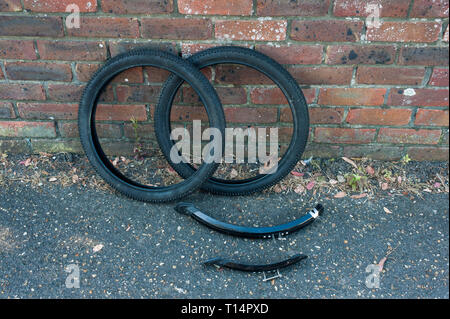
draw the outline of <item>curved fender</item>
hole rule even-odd
[[[274,236],[283,236],[295,232],[313,222],[324,210],[324,208],[320,203],[311,211],[300,218],[290,222],[272,227],[247,227],[230,224],[217,220],[202,212],[191,203],[180,203],[174,208],[178,212],[190,216],[199,222],[217,231],[227,234],[241,237],[252,238],[271,238]]]

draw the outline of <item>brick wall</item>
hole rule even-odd
[[[0,0],[0,152],[81,151],[76,126],[78,101],[84,85],[95,70],[108,58],[133,47],[149,45],[180,54],[188,55],[211,46],[229,44],[250,47],[267,54],[286,66],[302,87],[310,105],[311,127],[310,143],[306,154],[325,157],[348,156],[369,156],[381,159],[397,159],[407,154],[417,160],[448,160],[449,90],[449,53],[448,0],[133,0]],[[283,98],[275,87],[268,86],[251,72],[230,72],[225,65],[206,73],[215,84],[223,101],[228,121],[243,124],[266,124],[283,126],[289,131],[290,114]],[[100,113],[101,119],[108,121],[101,125],[101,134],[106,138],[132,138],[131,116],[140,121],[141,133],[152,131],[152,112],[157,96],[129,83],[163,82],[161,74],[149,68],[134,70],[115,82],[110,97],[107,92]],[[195,116],[196,110],[189,89],[185,89],[175,108],[180,116],[187,113]],[[75,3],[82,11],[80,29],[66,28],[66,6]],[[376,4],[380,9],[381,22],[377,27],[368,27],[368,4]]]

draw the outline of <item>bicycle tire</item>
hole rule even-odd
[[[303,92],[290,74],[278,63],[269,57],[259,52],[246,48],[230,46],[207,49],[194,55],[187,59],[199,69],[219,64],[240,64],[257,70],[273,81],[282,91],[286,97],[293,115],[294,128],[291,142],[279,164],[276,172],[272,174],[262,174],[241,180],[228,180],[212,177],[202,185],[201,189],[214,194],[231,196],[246,195],[261,191],[276,184],[291,172],[300,159],[305,149],[309,133],[309,118],[308,107]],[[176,164],[171,161],[169,155],[174,142],[170,140],[170,114],[175,95],[184,81],[172,74],[164,84],[155,113],[155,127],[156,137],[161,150],[173,169],[184,178],[191,176],[195,171],[194,167],[187,163],[180,163]]]
[[[219,129],[223,134],[225,127],[225,119],[221,102],[213,87],[205,76],[189,62],[179,57],[169,53],[157,50],[141,48],[121,54],[111,59],[101,68],[96,72],[87,85],[83,92],[79,107],[78,124],[81,142],[86,155],[96,171],[109,185],[119,192],[133,199],[155,203],[173,201],[186,196],[200,187],[203,182],[213,175],[219,164],[213,162],[209,163],[204,162],[195,174],[192,174],[182,182],[173,185],[158,187],[143,185],[132,180],[125,176],[109,161],[102,148],[96,131],[95,116],[99,96],[103,87],[109,83],[115,76],[124,71],[138,66],[151,66],[164,69],[180,77],[192,86],[204,104],[209,118],[210,126]]]

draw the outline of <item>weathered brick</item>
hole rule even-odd
[[[6,12],[17,11],[21,11],[22,9],[22,5],[20,0],[0,0],[0,12]]]
[[[319,64],[322,62],[323,50],[323,46],[319,45],[292,45],[284,46],[261,45],[257,45],[256,50],[272,58],[281,64]]]
[[[13,107],[12,103],[6,102],[0,102],[0,118],[5,119],[15,118],[16,116]]]
[[[250,84],[248,85],[257,84],[274,84],[271,80],[260,72],[254,69],[245,66],[237,65],[220,65],[216,67],[215,82],[221,84],[228,84],[243,85]]]
[[[449,89],[428,89],[391,89],[388,101],[388,105],[399,106],[439,106],[443,107],[445,106],[449,106]]]
[[[449,0],[415,0],[410,16],[416,18],[448,18],[449,12]]]
[[[378,142],[384,143],[401,144],[437,144],[439,141],[441,133],[441,130],[428,130],[422,129],[418,130],[414,129],[392,128],[380,128],[378,135]]]
[[[164,83],[168,78],[171,74],[170,72],[160,68],[154,67],[145,67],[144,70],[148,80],[148,82],[153,83]]]
[[[262,16],[322,16],[327,15],[329,6],[330,4],[330,0],[299,0],[295,1],[277,0],[257,0],[257,15]]]
[[[9,100],[45,100],[45,96],[43,86],[40,84],[16,84],[8,83],[10,84],[0,83],[0,99]]]
[[[310,107],[309,110],[310,124],[339,124],[342,122],[344,114],[344,108],[330,108]],[[280,112],[280,122],[292,122],[292,112],[290,108],[282,108]]]
[[[269,20],[265,21],[257,20],[217,20],[215,26],[215,34],[216,38],[224,40],[241,40],[264,41],[282,41],[286,39],[287,20]]]
[[[302,20],[298,21],[292,21],[291,38],[295,40],[312,42],[321,41],[337,42],[341,41],[348,42],[355,42],[360,40],[364,24],[364,22],[360,21],[329,20],[328,20]],[[329,31],[333,29],[333,33]]]
[[[277,108],[269,108],[257,107],[253,108],[239,107],[225,107],[224,110],[227,122],[230,123],[277,123]]]
[[[62,102],[78,102],[82,95],[84,89],[84,85],[72,84],[60,84],[48,83],[48,98],[55,101]]]
[[[285,96],[283,92],[278,87],[276,88],[256,88],[252,89],[250,94],[251,98],[251,102],[255,104],[270,104],[287,105],[288,101]]]
[[[448,25],[445,32],[444,31],[443,39],[441,39],[445,42],[449,42],[449,31],[450,25]]]
[[[68,36],[79,37],[100,37],[123,38],[139,38],[139,26],[137,18],[107,17],[90,17],[82,16],[80,19],[80,28],[68,28],[67,31]]]
[[[449,47],[403,47],[400,52],[399,59],[399,64],[406,65],[413,65],[436,66],[448,66],[449,62]]]
[[[447,110],[437,110],[419,109],[416,114],[416,119],[414,123],[415,125],[434,126],[449,126],[449,111]]]
[[[5,77],[3,73],[3,71],[4,70],[0,69],[0,80],[3,80]]]
[[[381,145],[357,145],[359,146],[352,145],[344,146],[343,151],[343,156],[355,158],[370,158],[376,160],[390,160],[388,161],[396,160],[400,160],[403,155],[403,148],[401,145],[400,147]]]
[[[144,42],[122,41],[109,41],[109,47],[112,58],[113,57],[118,55],[129,51],[133,49],[142,48],[147,48],[161,50],[166,51],[172,53],[176,53],[176,44],[168,42],[152,42],[148,41]]]
[[[209,19],[194,19],[172,18],[153,18],[149,19],[142,19],[141,24],[142,38],[163,39],[183,40],[194,39],[203,40],[211,38],[213,30],[212,21]]]
[[[438,22],[405,22],[383,21],[379,27],[369,28],[367,30],[367,40],[372,41],[395,42],[434,42],[438,40],[442,25]]]
[[[48,60],[80,61],[101,61],[106,60],[107,54],[106,43],[102,41],[58,41],[38,40],[37,45],[40,56],[41,59]]]
[[[449,69],[441,68],[434,68],[432,75],[428,84],[432,86],[443,86],[448,87],[449,85]]]
[[[21,16],[16,15],[12,16],[1,16],[0,21],[0,36],[32,36],[55,37],[61,37],[64,35],[62,18],[54,16],[47,17]]]
[[[317,127],[316,127],[314,131],[314,141],[320,143],[332,143],[353,144],[357,144],[370,143],[374,138],[376,133],[376,129],[365,129],[343,128]]]
[[[387,90],[383,88],[321,88],[319,95],[319,104],[324,105],[348,105],[375,106],[383,104],[385,95]]]
[[[33,41],[21,40],[0,40],[0,59],[20,59],[33,60],[37,59]]]
[[[120,85],[116,87],[117,98],[119,102],[144,102],[157,103],[161,89],[161,86],[156,86],[142,85],[136,86]]]
[[[173,0],[109,0],[102,0],[102,8],[103,12],[119,14],[158,14],[169,13],[173,12]]]
[[[353,73],[353,67],[291,67],[287,69],[300,85],[350,85]]]
[[[178,0],[178,6],[180,13],[184,14],[201,15],[251,15],[253,8],[253,0],[201,0],[203,1],[195,0]]]
[[[121,130],[119,124],[96,123],[96,129],[97,133],[100,138],[120,138],[122,135]],[[71,138],[75,138],[79,137],[78,124],[75,122],[59,122],[58,125],[59,130],[62,137]]]
[[[351,45],[330,45],[327,49],[326,64],[349,64],[353,65],[360,64],[393,64],[395,57],[396,49],[394,46],[378,45],[363,46]]]
[[[55,137],[56,133],[55,126],[53,122],[36,122],[14,121],[0,121],[0,136],[7,137]]]
[[[97,12],[97,0],[24,0],[24,9],[34,12],[66,12],[66,8],[70,5],[77,5],[80,12]]]
[[[208,117],[205,108],[202,106],[189,106],[173,105],[171,113],[171,121],[188,121],[199,120],[207,122],[208,121]]]
[[[240,87],[215,87],[216,91],[223,105],[232,104],[246,104],[247,100],[247,94],[245,89]],[[182,93],[183,91],[183,102],[191,104],[201,104],[199,97],[192,88],[183,88]]]
[[[363,84],[393,85],[397,84],[402,85],[419,85],[422,83],[425,73],[425,68],[394,68],[362,66],[358,66],[357,72],[356,79],[358,83]]]
[[[440,148],[432,147],[409,147],[406,152],[407,152],[409,156],[412,160],[421,161],[449,161],[449,147],[438,147]]]
[[[408,109],[373,109],[366,108],[362,109],[350,109],[345,122],[352,124],[365,125],[379,125],[400,126],[409,124],[411,118],[412,110]]]
[[[57,119],[77,119],[78,115],[78,104],[62,104],[40,103],[18,103],[17,107],[20,117],[24,119],[48,119],[52,120]]]
[[[0,153],[13,154],[29,154],[31,153],[31,149],[29,145],[26,140],[14,140],[8,139],[10,140],[0,140]]]
[[[81,143],[79,139],[74,140],[66,139],[61,140],[53,139],[31,139],[32,151],[35,155],[41,152],[56,154],[54,153],[83,153],[83,149]],[[104,147],[104,145],[101,146]]]
[[[121,105],[103,104],[99,104],[96,114],[96,121],[131,121],[133,118],[138,121],[147,121],[147,116],[146,109],[145,105]]]
[[[138,137],[142,140],[154,139],[155,141],[154,124],[140,123],[137,125],[125,123],[123,127],[124,132],[124,136],[130,139],[134,139],[136,138],[135,134],[137,133]]]
[[[335,16],[353,16],[366,17],[370,15],[375,15],[374,7],[368,6],[368,0],[336,0],[334,5],[334,9],[333,11]],[[379,8],[378,14],[382,17],[406,17],[411,0],[378,0],[372,3]]]
[[[312,157],[317,158],[337,158],[341,156],[341,146],[327,145],[313,143],[309,143],[306,147],[306,148],[302,156],[303,159],[308,159]]]
[[[28,80],[51,81],[72,81],[72,72],[70,64],[34,62],[6,62],[5,67],[6,73],[9,79],[14,80]]]

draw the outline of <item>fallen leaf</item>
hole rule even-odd
[[[75,185],[77,183],[79,179],[78,175],[73,175],[72,177],[72,181]]]
[[[387,190],[389,188],[388,183],[382,183],[381,188],[383,190]]]
[[[437,182],[432,185],[436,188],[440,188],[441,186],[442,185],[438,182]]]
[[[29,167],[27,166],[31,165],[31,158],[26,159],[28,160],[22,161],[21,160],[20,164],[26,166],[24,167]]]
[[[300,177],[304,176],[304,173],[296,172],[297,171],[292,171],[291,174],[295,176]]]
[[[238,175],[238,173],[236,169],[232,169],[230,173],[230,177],[233,178],[237,177]]]
[[[333,198],[342,198],[347,196],[346,192],[339,192],[333,196],[335,197]]]
[[[375,171],[371,166],[367,166],[366,168],[366,172],[370,175],[372,175],[370,176],[374,175]]]
[[[333,179],[330,179],[329,182],[331,185],[334,185],[338,183],[338,181]]]
[[[308,183],[306,187],[309,191],[310,190],[315,186],[315,183],[316,182],[312,181]]]
[[[93,247],[93,252],[97,252],[103,249],[104,246],[101,244],[99,244]]]
[[[282,191],[281,187],[278,185],[277,185],[272,189],[277,193],[281,193]]]
[[[388,214],[392,214],[392,213],[388,208],[384,207],[383,206],[384,211]]]
[[[342,157],[343,160],[350,164],[355,168],[358,169],[358,167],[355,162],[346,157]]]
[[[52,177],[51,178],[50,177],[48,181],[50,182],[54,182],[58,180],[57,179],[56,177]]]
[[[379,271],[382,272],[384,267],[384,265],[387,259],[387,257],[383,257],[378,264],[379,268]]]
[[[295,193],[300,194],[304,193],[305,192],[305,188],[301,185],[298,185],[294,190]]]
[[[352,195],[351,198],[356,199],[358,199],[363,198],[367,196],[367,193],[362,193],[358,195]]]
[[[398,176],[397,181],[400,185],[402,182],[402,177],[400,176]]]
[[[425,192],[432,193],[432,191],[430,189],[426,188],[423,190]]]

